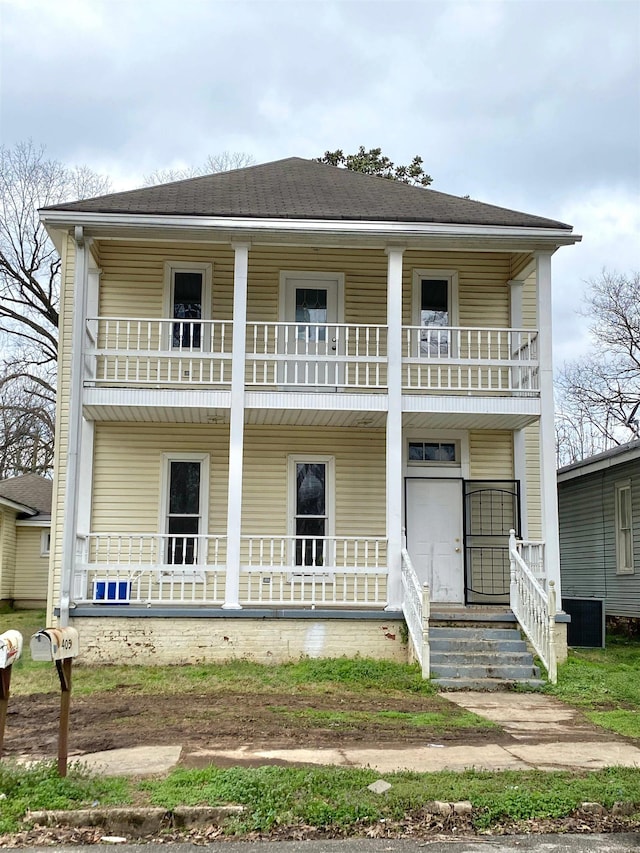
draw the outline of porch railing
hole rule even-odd
[[[76,604],[221,605],[225,599],[226,563],[226,537],[214,535],[186,535],[110,533],[93,533],[78,538],[72,597]],[[387,603],[387,539],[382,537],[336,537],[242,536],[241,544],[240,604],[250,606],[270,605],[310,607],[321,606],[347,608],[382,607]]]
[[[546,576],[544,558],[544,542],[531,540],[517,540],[517,547],[520,555],[542,588],[546,590],[546,585],[547,581]]]
[[[241,602],[250,605],[342,606],[346,607],[385,606],[387,599],[387,539],[382,537],[344,537],[256,536],[246,535],[241,537]]]
[[[360,390],[379,390],[386,387],[387,335],[386,326],[341,324],[274,322],[255,322],[247,324],[246,386],[270,386],[329,388]]]
[[[89,343],[87,354],[92,363],[86,364],[87,376],[97,384],[145,386],[172,385],[216,386],[230,384],[231,374],[232,322],[190,319],[144,319],[116,317],[103,317],[87,319],[87,339]]]
[[[430,675],[429,620],[430,614],[430,592],[427,584],[421,584],[416,573],[407,549],[402,548],[402,575],[403,597],[402,607],[415,656],[420,663],[423,678],[428,679]]]
[[[510,530],[509,547],[511,578],[510,593],[510,606],[522,629],[547,670],[549,681],[555,684],[557,680],[557,666],[554,640],[555,635],[556,598],[554,581],[550,581],[548,594],[540,585],[521,555],[515,535],[515,530]]]
[[[410,392],[516,393],[529,395],[538,393],[537,331],[524,329],[408,326],[403,328],[403,389]]]

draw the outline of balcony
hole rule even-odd
[[[231,381],[232,321],[177,320],[109,317],[87,320],[85,356],[85,383],[103,388],[228,389]],[[339,391],[353,393],[387,393],[388,352],[386,325],[327,324],[274,322],[248,322],[246,329],[245,389],[255,391]],[[539,396],[537,331],[524,329],[404,326],[402,330],[402,393],[418,395],[513,396],[535,397]]]
[[[199,606],[221,606],[225,599],[226,561],[226,536],[185,536],[139,533],[93,533],[78,539],[76,564],[73,577],[73,600],[76,605]],[[340,537],[252,536],[241,537],[240,603],[246,607],[326,607],[355,609],[365,607],[383,608],[386,604],[387,586],[387,540],[383,537]]]

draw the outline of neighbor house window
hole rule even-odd
[[[209,336],[207,321],[211,316],[211,288],[212,268],[211,264],[184,263],[167,263],[165,267],[165,316],[175,321],[171,326],[168,343],[171,349],[184,350],[195,350],[206,349]]]
[[[49,530],[44,530],[46,531],[42,531],[41,538],[41,557],[49,556],[50,552],[51,540],[51,534]]]
[[[164,521],[165,544],[164,549],[164,563],[174,566],[190,566],[200,563],[206,562],[206,541],[203,537],[206,533],[207,501],[208,457],[196,454],[186,454],[165,458]]]
[[[627,480],[615,484],[615,510],[616,544],[617,574],[630,574],[634,572],[633,551],[632,504],[631,481]]]

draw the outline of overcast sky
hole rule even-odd
[[[640,268],[640,0],[480,0],[436,2],[425,0],[135,0],[0,0],[1,52],[0,120],[5,146],[30,137],[56,159],[111,174],[116,188],[132,188],[154,169],[200,164],[209,153],[247,152],[259,163],[290,156],[315,157],[332,148],[380,147],[395,162],[405,163],[419,153],[436,189],[569,222],[584,239],[581,245],[561,249],[554,258],[556,365],[584,345],[586,322],[577,317],[586,279],[596,277],[603,267],[622,272]]]

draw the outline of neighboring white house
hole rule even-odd
[[[511,527],[526,544],[517,546],[543,583],[560,585],[551,362],[551,257],[557,249],[580,239],[563,223],[292,157],[283,161],[42,209],[41,216],[61,255],[63,268],[50,610],[78,628],[88,660],[213,660],[236,656],[276,661],[304,654],[369,654],[407,659],[400,626],[406,614],[415,654],[421,655],[422,584],[429,583],[432,609],[479,616],[489,604],[508,608],[510,587],[508,538]]]
[[[33,608],[46,606],[49,566],[52,488],[52,481],[31,473],[0,481],[0,602],[7,602],[18,608]]]

